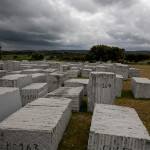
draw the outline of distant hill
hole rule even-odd
[[[125,51],[125,53],[139,53],[150,54],[150,49],[149,51],[143,50],[139,51]]]

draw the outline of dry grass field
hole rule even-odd
[[[59,146],[58,150],[87,150],[88,139],[90,127],[91,122],[92,114],[87,112],[87,97],[85,97],[79,113],[73,113],[73,114],[62,140]],[[115,100],[116,105],[125,106],[133,108],[136,110],[139,116],[143,123],[146,127],[149,133],[150,133],[150,100],[134,99],[133,95],[130,89],[130,79],[126,80],[128,81],[124,81],[123,86],[122,97],[120,98],[116,98],[116,102]],[[141,71],[141,77],[145,77],[150,79],[150,65],[134,65],[134,67],[139,68]]]

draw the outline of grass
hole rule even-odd
[[[67,128],[59,146],[58,150],[87,150],[88,139],[90,128],[92,116],[92,114],[87,112],[87,97],[84,97],[84,100],[81,107],[80,112],[72,114],[72,117]],[[115,103],[117,105],[130,107],[135,109],[143,123],[146,127],[149,133],[150,133],[150,100],[134,99],[133,95],[130,89],[130,83],[131,79],[127,79],[129,80],[123,82],[122,98],[116,98]],[[150,79],[150,65],[134,65],[134,67],[139,68],[141,71],[141,77],[145,77]]]

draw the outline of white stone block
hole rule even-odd
[[[88,111],[93,111],[94,109],[95,102],[96,103],[109,104],[111,104],[109,105],[114,104],[115,96],[115,75],[114,73],[106,72],[91,72],[89,80],[88,89]]]
[[[20,92],[22,102],[22,106],[24,106],[29,103],[38,98],[44,97],[46,96],[48,92],[47,83],[33,83],[21,89]]]
[[[3,70],[0,70],[0,78],[1,78],[7,74],[7,71]]]
[[[31,74],[32,78],[32,82],[35,83],[43,83],[47,82],[47,74],[43,73],[33,73],[35,74]]]
[[[146,78],[144,78],[132,77],[131,80],[131,90],[134,96],[134,98],[139,99],[150,99],[150,80]]]
[[[42,69],[25,69],[27,70],[22,70],[22,74],[27,74],[40,73],[42,72]]]
[[[21,62],[19,61],[6,60],[8,61],[4,61],[3,69],[9,71],[14,71],[21,70]]]
[[[48,88],[48,92],[50,92],[64,85],[64,81],[68,80],[69,78],[69,77],[68,73],[58,72],[54,72],[49,74],[48,74],[47,78]]]
[[[7,75],[20,74],[23,72],[21,71],[10,71],[12,72],[7,72]]]
[[[55,90],[55,91],[48,93],[46,97],[58,97],[62,98],[60,97],[68,98],[72,100],[72,107],[71,105],[72,111],[77,112],[79,112],[81,104],[83,100],[84,96],[83,87],[60,87],[60,88]]]
[[[47,74],[52,73],[58,71],[57,69],[53,69],[49,68],[41,71],[43,72],[41,73],[46,73]]]
[[[92,71],[96,71],[96,66],[92,66],[86,65],[83,67],[86,69],[92,69]]]
[[[67,87],[79,87],[83,86],[84,88],[84,95],[87,95],[87,86],[89,82],[89,79],[68,79],[70,80],[66,80],[64,83],[64,86]]]
[[[62,68],[63,66],[62,71],[64,72],[68,72],[66,71],[70,70],[70,65],[63,65]]]
[[[7,75],[1,78],[0,79],[0,86],[3,87],[17,87],[22,88],[32,83],[32,79],[31,75],[21,74],[16,74],[12,75]]]
[[[123,76],[121,75],[116,75],[115,82],[115,96],[117,97],[121,97],[123,84]]]
[[[117,74],[122,75],[124,80],[127,80],[128,79],[129,71],[129,66],[127,65],[119,64],[115,63],[117,64],[113,64],[115,65],[115,70],[113,71]]]
[[[129,68],[129,75],[130,79],[132,77],[140,77],[140,69],[133,68]]]
[[[148,133],[145,127],[139,118],[137,113],[136,113],[134,109],[125,107],[109,105],[100,104],[96,104],[95,107],[92,119],[92,123],[91,124],[89,137],[88,144],[88,150],[149,150],[150,148],[150,138]]]
[[[96,71],[99,72],[108,72],[108,67],[106,66],[98,65],[100,66],[96,66]]]
[[[20,109],[22,106],[20,95],[19,89],[17,88],[4,87],[0,87],[0,122],[13,113]]]
[[[67,71],[67,72],[70,78],[75,77],[73,78],[77,78],[80,74],[81,71],[79,70],[71,70]]]
[[[60,142],[63,135],[70,119],[71,115],[71,101],[72,100],[59,98],[60,99],[48,98],[40,98],[24,107],[17,112],[12,115],[7,119],[0,123],[0,150],[57,150],[59,142]]]
[[[89,76],[92,71],[92,69],[82,69],[81,73],[82,77],[86,77],[89,78]]]

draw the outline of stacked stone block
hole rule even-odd
[[[16,74],[12,75],[7,75],[1,78],[0,79],[0,86],[3,87],[15,87],[22,88],[32,83],[32,79],[31,75],[21,74]]]
[[[38,98],[44,97],[46,96],[48,92],[47,83],[33,83],[21,89],[20,92],[22,102],[22,106],[24,106],[29,103]]]
[[[82,77],[86,77],[89,78],[90,74],[92,71],[92,69],[82,69],[81,73]]]
[[[116,75],[115,82],[115,96],[117,97],[121,97],[123,84],[123,76],[121,75]]]
[[[43,73],[35,73],[30,75],[32,75],[32,82],[35,83],[43,83],[47,82],[47,74]]]
[[[130,79],[132,77],[140,77],[140,69],[133,68],[129,68],[129,75]]]

